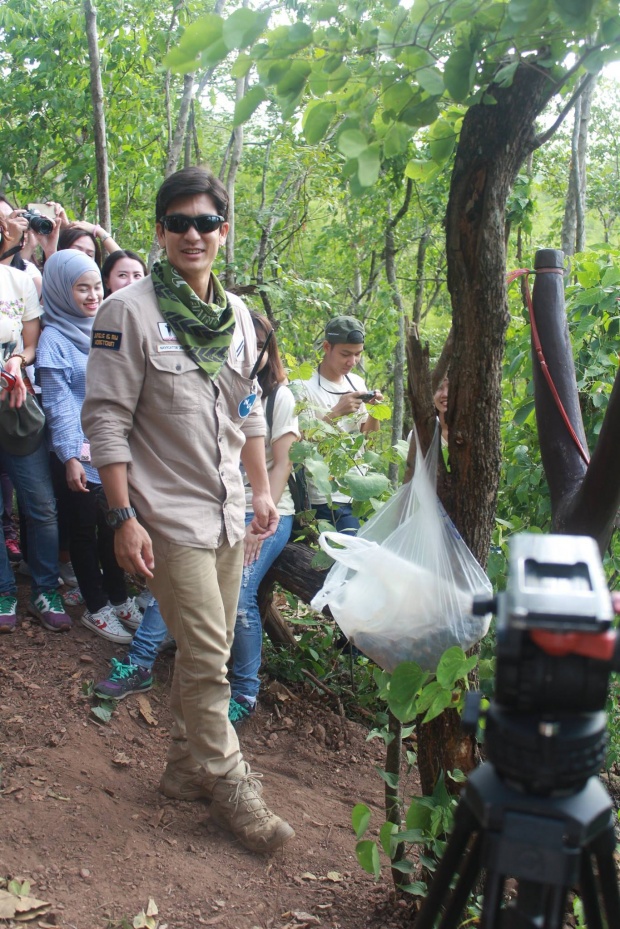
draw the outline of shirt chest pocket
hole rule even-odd
[[[201,397],[201,383],[203,378],[198,365],[184,352],[148,356],[146,386],[149,399],[159,412],[176,413],[195,412],[200,409]]]

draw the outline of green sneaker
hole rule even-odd
[[[247,699],[242,696],[235,698],[231,696],[229,704],[228,713],[229,720],[235,729],[239,728],[255,711],[256,705],[250,703]]]
[[[131,694],[150,690],[153,685],[153,676],[151,670],[132,664],[127,657],[121,662],[113,657],[111,659],[112,670],[108,678],[95,685],[94,690],[95,695],[102,698],[120,700]]]
[[[72,623],[71,619],[66,612],[62,599],[58,591],[54,589],[40,592],[32,595],[28,608],[28,613],[39,619],[44,628],[54,632],[67,631],[71,629]]]
[[[0,595],[0,633],[14,633],[16,626],[16,620],[17,598],[11,593]]]

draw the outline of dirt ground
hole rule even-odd
[[[151,924],[174,929],[215,926],[219,929],[301,929],[317,926],[333,929],[400,926],[409,921],[409,906],[389,903],[389,877],[377,884],[356,863],[350,813],[355,802],[366,802],[374,811],[377,825],[381,824],[382,783],[374,768],[384,760],[380,741],[367,742],[364,727],[340,718],[318,696],[290,694],[278,686],[239,734],[245,756],[264,777],[267,803],[294,826],[297,837],[272,859],[255,856],[209,822],[208,804],[170,801],[158,793],[157,785],[164,766],[170,721],[168,701],[174,657],[168,653],[156,663],[156,687],[145,695],[127,697],[106,726],[91,715],[92,702],[82,693],[83,682],[106,677],[110,655],[121,657],[124,649],[95,636],[77,621],[82,608],[70,609],[76,623],[69,634],[50,634],[25,616],[27,585],[20,588],[20,622],[14,635],[0,637],[0,878],[31,882],[30,895],[51,904],[51,910],[26,924],[67,929],[108,929],[131,925],[152,897],[159,911]]]

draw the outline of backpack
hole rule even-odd
[[[303,513],[311,509],[308,493],[306,472],[303,465],[294,465],[288,479],[288,485],[294,504],[295,514]],[[273,425],[273,413],[276,394],[280,386],[278,383],[267,398],[265,410],[265,417],[268,426],[271,432]]]

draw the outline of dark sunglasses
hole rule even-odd
[[[195,216],[190,216],[180,213],[172,213],[161,217],[160,222],[163,227],[168,231],[175,234],[182,234],[187,232],[192,225],[201,234],[209,233],[214,231],[221,227],[225,220],[222,216],[209,214],[203,214]]]

